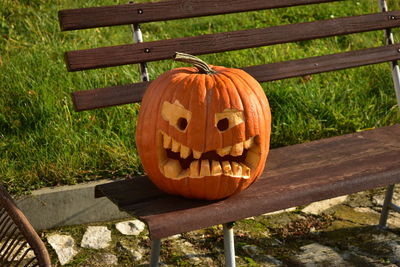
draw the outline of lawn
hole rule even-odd
[[[130,26],[122,26],[67,32],[61,32],[58,24],[57,11],[63,9],[127,3],[127,1],[93,0],[84,1],[70,0],[0,0],[0,179],[12,193],[21,193],[42,187],[76,183],[103,178],[115,178],[144,174],[137,154],[134,135],[136,120],[140,104],[134,104],[83,112],[74,112],[70,93],[75,91],[135,82],[139,81],[138,67],[132,65],[71,73],[67,72],[63,59],[64,51],[129,43],[133,42]],[[272,148],[393,124],[400,122],[400,116],[392,83],[389,64],[377,65],[262,84],[269,99],[273,115]],[[142,24],[143,37],[146,41],[228,31],[254,27],[261,27],[378,12],[377,0],[349,0],[344,2],[209,17]],[[217,55],[203,55],[203,59],[211,64],[232,67],[239,67],[346,51],[384,44],[383,31],[351,35],[222,53]],[[163,72],[183,64],[166,61],[149,63],[149,72],[152,80]],[[400,3],[396,0],[389,0],[390,9],[400,9]],[[398,42],[400,34],[396,29],[395,35]]]

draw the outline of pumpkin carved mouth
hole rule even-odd
[[[161,172],[165,176],[172,179],[182,179],[187,177],[194,178],[200,178],[208,176],[226,176],[245,179],[250,178],[251,173],[258,165],[261,153],[258,136],[254,136],[242,142],[229,146],[211,151],[201,152],[192,149],[178,142],[162,131],[160,131],[159,138],[159,168]]]

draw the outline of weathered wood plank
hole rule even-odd
[[[320,73],[362,66],[387,62],[400,59],[400,44],[392,45],[340,53],[315,57],[267,64],[242,68],[260,82],[264,82],[294,77]]]
[[[307,204],[315,201],[352,193],[400,182],[400,125],[388,127],[321,140],[272,150],[267,160],[267,166],[261,178],[253,185],[245,191],[224,200],[211,202],[195,200],[189,200],[165,194],[160,191],[156,192],[153,185],[149,183],[149,189],[153,192],[152,199],[147,201],[140,201],[145,197],[147,188],[136,186],[135,180],[123,181],[98,186],[96,190],[98,196],[107,196],[122,209],[146,222],[149,228],[151,238],[159,238],[206,227],[295,206]],[[228,209],[230,212],[220,212]],[[121,205],[120,199],[125,200]],[[122,190],[113,190],[117,187]]]
[[[185,1],[179,0],[173,0],[171,1],[163,1],[159,2],[131,4],[97,7],[63,10],[59,11],[59,17],[60,25],[62,30],[72,30],[99,27],[132,24],[156,21],[161,21],[194,17],[223,14],[257,10],[278,8],[301,5],[322,3],[342,1],[343,0],[270,0],[266,1],[248,0],[189,0]]]
[[[73,92],[72,95],[73,103],[76,111],[81,111],[99,108],[132,103],[140,102],[146,89],[149,82],[142,82],[140,83],[108,87],[88,90]]]
[[[172,39],[141,43],[72,51],[66,53],[66,57],[67,67],[69,71],[74,71],[139,63],[172,58],[175,52],[182,52],[196,55],[220,52],[285,43],[355,33],[377,30],[400,26],[400,19],[390,19],[391,17],[400,18],[400,10],[387,13],[380,13],[311,22],[278,26],[272,27],[228,32],[191,37]]]
[[[400,45],[391,45],[380,47],[354,51],[322,56],[303,59],[273,63],[242,68],[260,82],[264,82],[324,72],[385,62],[387,62],[400,59]],[[76,111],[81,111],[136,102],[140,102],[149,82],[141,83],[82,91],[79,91],[72,94]]]

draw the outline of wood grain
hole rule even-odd
[[[368,131],[335,137],[307,143],[275,149],[271,151],[267,161],[267,166],[259,180],[245,191],[224,200],[211,202],[196,200],[190,200],[165,194],[149,182],[144,186],[145,177],[139,177],[132,180],[116,182],[96,187],[97,196],[107,196],[123,210],[146,222],[149,228],[151,238],[157,239],[180,233],[229,222],[252,216],[310,203],[316,201],[353,193],[400,182],[400,124]],[[144,201],[148,189],[152,196]]]
[[[400,26],[400,19],[390,19],[391,15],[400,17],[400,11],[395,11],[388,13],[381,13],[341,18],[319,21],[262,28],[196,36],[140,43],[73,51],[65,53],[68,71],[74,71],[115,66],[167,59],[171,59],[175,52],[182,52],[195,55],[214,53],[256,47],[299,41],[370,31],[383,29]]]
[[[170,1],[164,1],[149,3],[130,4],[98,7],[84,8],[63,10],[59,11],[59,19],[61,30],[68,30],[85,29],[89,28],[130,24],[186,18],[230,13],[268,9],[311,4],[342,1],[343,0],[270,0],[266,1],[250,0],[174,0]]]
[[[335,54],[309,58],[247,67],[242,68],[260,82],[265,82],[287,78],[319,73],[330,71],[391,61],[400,59],[400,45],[391,45],[380,47],[367,49]],[[80,91],[73,93],[74,106],[77,111],[81,111],[117,105],[132,103],[141,101],[143,95],[149,82],[143,82],[141,83]]]
[[[400,44],[392,45],[366,49],[321,56],[287,61],[247,67],[242,68],[260,82],[265,82],[307,75],[339,70],[356,67],[387,62],[400,59]]]
[[[73,92],[72,97],[74,105],[76,111],[80,111],[94,109],[102,107],[106,107],[131,103],[140,102],[146,89],[149,82],[143,82],[134,84],[124,85],[101,88],[88,90]]]

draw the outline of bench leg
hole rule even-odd
[[[233,227],[233,223],[228,223],[223,225],[224,243],[225,264],[225,266],[230,267],[234,267],[236,266],[235,261],[235,253],[234,242]]]
[[[387,226],[387,221],[390,209],[392,205],[392,201],[394,190],[394,185],[389,185],[387,188],[383,205],[380,217],[379,227],[384,228]]]
[[[159,266],[160,252],[161,240],[159,239],[154,239],[156,240],[152,240],[151,250],[150,263],[150,267],[157,267]]]

